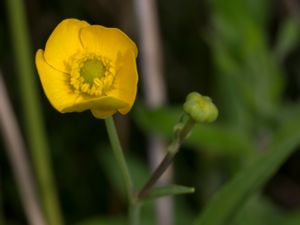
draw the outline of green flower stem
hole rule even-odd
[[[190,133],[196,122],[196,121],[189,117],[187,121],[184,124],[182,128],[177,134],[175,132],[176,137],[171,143],[168,148],[168,152],[169,152],[174,155],[177,153],[180,147],[185,140],[188,136]]]
[[[175,137],[173,141],[169,144],[168,151],[166,155],[157,168],[153,173],[149,179],[141,190],[137,195],[138,199],[138,200],[142,200],[149,192],[154,185],[170,165],[172,163],[175,156],[179,150],[180,147],[190,132],[196,122],[193,119],[189,118],[184,124],[182,128],[177,132],[179,133],[175,133]]]
[[[119,139],[115,125],[112,117],[108,117],[105,121],[106,126],[108,134],[112,147],[113,152],[114,154],[121,173],[126,187],[126,191],[129,204],[129,223],[132,225],[139,225],[139,215],[140,207],[138,202],[137,202],[133,192],[133,184],[132,180],[123,152]]]
[[[132,198],[131,199],[133,189],[133,185],[131,177],[129,171],[123,152],[118,136],[114,122],[112,117],[108,117],[105,121],[106,126],[108,134],[112,147],[113,152],[117,161],[120,171],[123,177],[123,179],[125,183],[127,195],[129,202],[131,202]]]
[[[141,201],[148,193],[156,182],[165,171],[169,167],[173,160],[181,145],[188,135],[195,124],[194,120],[190,118],[184,123],[179,131],[175,133],[175,137],[169,146],[167,154],[158,167],[151,176],[148,181],[137,195],[134,195],[133,190],[133,185],[132,181],[119,140],[117,132],[114,123],[113,118],[109,116],[105,121],[106,126],[113,151],[124,180],[126,187],[127,195],[130,206],[129,207],[129,221],[131,225],[139,225],[140,209],[140,205]]]
[[[14,68],[17,68],[18,76],[18,82],[20,89],[21,102],[23,103],[23,108],[25,128],[26,133],[29,146],[31,150],[32,158],[42,200],[43,206],[49,225],[62,225],[63,221],[58,202],[51,166],[48,146],[47,144],[45,130],[43,124],[43,120],[38,98],[38,92],[36,84],[32,50],[29,39],[29,34],[27,28],[25,10],[22,0],[6,0],[7,13],[11,31],[12,45],[14,48],[16,59],[16,63]]]
[[[140,205],[137,201],[133,201],[135,202],[132,202],[129,208],[129,219],[130,225],[140,225],[139,220],[140,222]]]

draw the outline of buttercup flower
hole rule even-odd
[[[45,94],[54,108],[63,113],[68,112],[80,112],[89,109],[96,118],[105,118],[112,115],[118,111],[122,114],[126,114],[131,108],[134,102],[136,96],[138,76],[136,66],[137,48],[133,41],[121,31],[115,28],[108,28],[98,25],[90,25],[89,23],[75,19],[65,19],[57,26],[50,36],[48,40],[44,51],[39,49],[36,54],[36,64],[38,72]]]

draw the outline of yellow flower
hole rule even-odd
[[[57,26],[50,36],[48,40],[44,51],[39,49],[36,54],[36,64],[39,76],[45,93],[53,107],[62,113],[69,112],[80,112],[89,109],[96,118],[105,118],[112,115],[118,111],[123,114],[128,113],[134,102],[136,96],[138,76],[136,66],[137,48],[133,41],[121,31],[115,28],[108,28],[98,25],[90,25],[89,23],[75,19],[65,19]]]

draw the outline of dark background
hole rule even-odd
[[[164,67],[163,74],[168,97],[168,104],[153,113],[144,103],[144,93],[143,78],[140,79],[137,102],[131,112],[125,116],[116,116],[123,145],[128,159],[132,166],[138,185],[144,182],[145,174],[149,174],[146,136],[151,132],[169,138],[172,131],[172,124],[180,115],[180,108],[189,92],[196,91],[212,97],[220,111],[220,116],[213,128],[220,132],[214,132],[205,138],[200,133],[199,140],[195,134],[192,141],[187,143],[174,162],[176,183],[196,187],[196,194],[175,197],[176,224],[188,224],[196,217],[215,191],[232,176],[255,154],[261,154],[272,141],[273,134],[299,106],[300,82],[300,50],[299,45],[300,35],[300,3],[292,0],[281,1],[255,0],[206,1],[196,0],[183,1],[177,0],[157,1],[158,16]],[[63,114],[56,112],[50,105],[39,84],[39,93],[57,186],[66,224],[93,224],[92,220],[97,224],[120,224],[118,218],[122,221],[125,215],[126,207],[118,170],[112,157],[103,121],[94,119],[90,112]],[[82,19],[94,24],[120,28],[125,32],[140,46],[138,19],[135,13],[133,2],[128,0],[26,0],[25,4],[32,46],[32,57],[37,49],[44,48],[45,42],[55,26],[63,19],[72,17]],[[286,224],[290,215],[300,210],[300,153],[296,150],[266,186],[258,199],[254,199],[247,212],[241,215],[235,224]],[[16,66],[4,2],[0,1],[0,65],[16,115],[22,128],[24,120],[16,70]],[[6,224],[25,224],[25,218],[11,169],[4,151],[4,146],[0,138],[0,208]],[[152,204],[145,206],[143,224],[154,224]],[[270,223],[270,218],[274,216],[280,218]],[[142,66],[141,58],[138,56],[138,66]]]

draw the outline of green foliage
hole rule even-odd
[[[282,69],[274,59],[267,40],[267,34],[265,30],[265,20],[259,19],[260,15],[254,15],[258,12],[255,9],[260,7],[268,9],[269,1],[255,1],[256,8],[249,7],[250,1],[241,1],[234,0],[230,1],[226,1],[226,8],[219,0],[212,4],[212,9],[215,13],[211,14],[214,28],[210,35],[210,43],[213,53],[215,64],[217,68],[217,80],[221,94],[221,102],[226,105],[227,112],[226,113],[227,118],[235,119],[238,118],[241,127],[248,127],[257,118],[253,118],[254,114],[260,118],[271,117],[278,108],[283,89],[284,80],[282,74]]]
[[[195,189],[191,187],[188,187],[180,185],[165,185],[167,186],[157,187],[153,188],[147,195],[144,199],[146,201],[152,201],[158,198],[170,195],[189,194],[194,193]]]
[[[243,206],[251,196],[255,194],[278,169],[287,158],[296,148],[300,143],[300,119],[299,116],[292,118],[286,122],[287,124],[280,129],[276,134],[273,142],[268,149],[266,153],[258,156],[250,165],[243,169],[227,184],[223,187],[219,193],[215,195],[213,199],[201,215],[196,221],[195,224],[200,225],[217,225],[228,224],[235,215],[239,212],[239,208]]]
[[[294,107],[283,112],[278,131],[274,132],[273,137],[273,141],[268,148],[265,153],[257,155],[250,164],[238,173],[233,180],[228,183],[214,198],[195,224],[216,225],[226,224],[239,213],[239,209],[244,205],[251,196],[255,195],[277,170],[287,158],[296,148],[300,143],[300,128],[299,107]],[[246,153],[250,154],[250,151],[254,149],[249,138],[248,139],[249,146],[240,144],[236,148],[232,148],[240,141],[248,138],[243,138],[238,131],[229,133],[227,129],[220,133],[215,131],[221,129],[219,124],[212,126],[200,126],[195,128],[191,136],[188,138],[187,143],[195,147],[206,147],[202,149],[206,149],[213,150],[215,146],[219,147],[218,153],[233,155],[240,154],[244,156]],[[176,121],[175,117],[179,118],[180,112],[179,108],[164,108],[153,110],[148,109],[139,105],[135,111],[135,118],[139,125],[149,132],[163,135],[167,137]],[[228,150],[232,147],[231,152],[227,151],[226,146]],[[248,151],[240,152],[243,149],[249,150]]]
[[[201,125],[195,128],[186,144],[197,149],[204,151],[211,152],[228,157],[239,156],[245,163],[238,173],[218,191],[208,205],[198,217],[195,224],[214,225],[231,224],[235,218],[236,224],[270,224],[271,219],[267,219],[270,214],[275,212],[274,207],[269,207],[258,200],[259,210],[252,212],[253,219],[243,223],[240,218],[247,218],[246,209],[251,207],[251,202],[247,204],[248,200],[263,188],[264,184],[268,181],[298,146],[300,142],[300,131],[299,108],[298,104],[287,106],[283,100],[284,90],[286,84],[283,67],[280,63],[298,44],[299,26],[293,18],[289,17],[282,23],[278,32],[274,49],[270,46],[267,28],[270,17],[271,1],[210,0],[211,19],[213,28],[207,35],[207,39],[212,52],[213,60],[215,67],[215,81],[217,85],[216,99],[217,105],[220,110],[220,121],[210,126]],[[134,113],[136,121],[143,130],[168,137],[174,125],[180,116],[181,108],[177,107],[162,108],[150,110],[139,104]],[[274,224],[286,224],[290,217],[278,209],[278,218]],[[245,211],[241,210],[245,204]]]
[[[238,132],[238,130],[233,127],[229,125],[218,123],[219,124],[203,125],[199,125],[194,128],[192,133],[186,141],[186,144],[192,146],[196,148],[201,148],[204,150],[212,151],[227,155],[247,155],[251,154],[254,149],[254,147],[249,137],[242,133]],[[134,118],[141,128],[146,132],[164,136],[164,137],[171,138],[172,129],[179,119],[182,114],[182,111],[180,107],[166,107],[160,108],[153,110],[148,109],[140,104],[135,107],[134,112]]]
[[[236,176],[226,184],[221,189],[213,198],[208,205],[197,219],[195,224],[212,225],[231,224],[233,218],[240,214],[242,206],[246,204],[251,197],[256,194],[280,167],[300,143],[300,125],[299,114],[290,118],[282,123],[275,118],[282,117],[283,106],[282,101],[283,90],[285,83],[282,68],[276,58],[280,59],[286,56],[297,43],[298,31],[295,21],[290,18],[285,22],[280,30],[275,48],[275,58],[271,47],[268,42],[266,28],[271,1],[252,1],[254,7],[249,7],[250,1],[243,1],[233,0],[224,2],[212,1],[211,8],[213,12],[212,19],[214,26],[210,41],[214,56],[219,86],[221,101],[225,106],[225,120],[231,123],[236,120],[238,129],[248,137],[254,145],[260,142],[260,138],[256,134],[261,128],[269,137],[269,143],[265,146],[257,145],[257,149],[262,148],[266,153],[257,156],[250,164],[240,170]],[[281,219],[275,224],[284,224]],[[297,104],[291,111],[298,110]],[[257,10],[262,7],[261,15]],[[254,219],[253,224],[260,224]],[[267,223],[260,220],[261,224]],[[258,219],[257,214],[254,218]]]
[[[211,97],[219,110],[219,117],[216,122],[208,125],[197,124],[183,146],[182,152],[176,157],[174,165],[174,183],[195,187],[195,192],[190,195],[178,195],[174,197],[175,207],[174,220],[176,225],[196,224],[205,225],[267,225],[300,225],[300,210],[291,211],[275,204],[264,186],[280,168],[297,148],[300,143],[300,113],[298,76],[300,25],[297,17],[284,8],[284,16],[281,11],[281,1],[261,0],[226,0],[192,1],[168,0],[157,2],[163,50],[166,81],[170,104],[156,109],[150,109],[144,105],[141,97],[128,115],[130,119],[119,127],[126,146],[125,156],[136,189],[142,188],[151,172],[147,165],[147,134],[155,134],[171,141],[174,127],[183,115],[182,104],[188,92],[196,91]],[[126,225],[126,195],[122,178],[111,151],[103,124],[92,119],[89,112],[78,114],[57,115],[43,97],[43,113],[46,119],[47,137],[50,144],[55,176],[66,224],[87,225]],[[30,18],[31,30],[36,49],[45,43],[45,38],[61,18],[76,17],[88,20],[92,23],[112,26],[121,28],[125,20],[129,36],[139,33],[133,30],[127,17],[130,6],[127,1],[108,1],[100,4],[95,1],[63,1],[55,0],[40,7],[32,2]],[[17,115],[23,118],[22,107],[26,106],[31,111],[39,108],[26,105],[14,84],[23,83],[14,73],[15,65],[11,51],[11,47],[20,48],[10,38],[4,12],[1,16],[0,48],[1,70],[5,76]],[[7,225],[26,224],[19,201],[19,197],[5,156],[0,155],[2,192],[1,192],[0,214]],[[151,200],[166,195],[194,192],[193,188],[178,186],[167,186],[153,189],[150,194]],[[146,201],[141,211],[141,225],[156,225],[153,201]],[[36,123],[36,119],[23,121],[19,119],[24,131]],[[143,71],[139,69],[140,77],[140,98],[144,86]],[[117,17],[115,12],[116,8],[120,9]]]
[[[282,224],[287,225],[296,225],[300,223],[300,213],[299,211],[295,213],[291,213],[288,218],[286,218],[285,222]]]
[[[253,197],[246,203],[244,207],[241,208],[237,214],[236,218],[233,222],[234,225],[254,225],[252,224],[259,225],[271,224],[274,225],[282,225],[286,219],[286,216],[283,211],[278,208],[271,202],[259,195]]]
[[[123,183],[121,175],[118,170],[115,169],[115,159],[110,149],[108,148],[102,150],[105,150],[99,154],[99,160],[100,164],[105,172],[105,174],[109,182],[113,189],[122,194],[122,198],[125,199],[126,197],[125,195]],[[132,176],[133,182],[136,186],[137,187],[142,187],[146,181],[147,177],[149,177],[150,173],[147,168],[145,164],[135,157],[129,154],[125,156],[128,163],[129,169]]]
[[[261,196],[255,196],[249,200],[246,204],[238,213],[236,218],[233,222],[233,225],[263,225],[267,224],[278,225],[295,225],[300,223],[300,216],[299,212],[287,212],[281,209],[275,205],[269,200]]]
[[[279,30],[275,47],[274,52],[275,56],[280,60],[282,60],[294,49],[299,45],[300,31],[298,20],[297,22],[296,19],[292,17],[287,17],[282,23]]]

